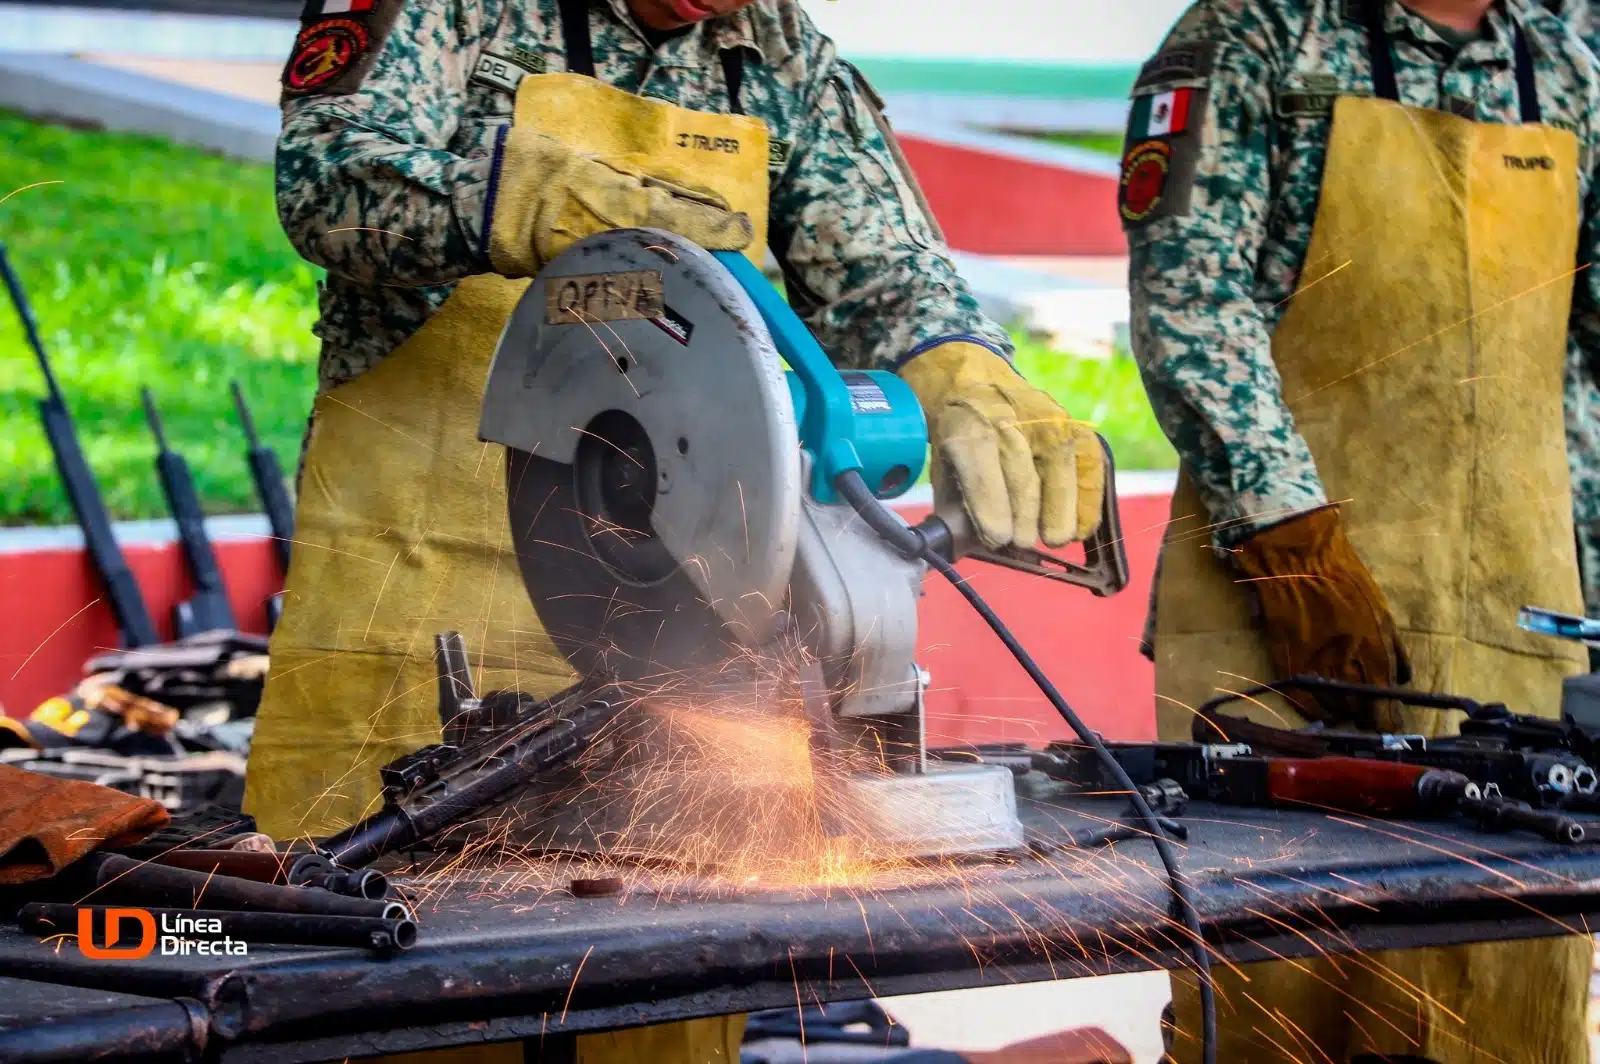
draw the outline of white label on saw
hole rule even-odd
[[[885,413],[891,411],[891,407],[881,387],[869,376],[864,373],[847,373],[842,375],[849,391],[853,410],[857,413]]]
[[[583,275],[549,279],[547,286],[547,324],[574,324],[634,319],[645,320],[662,317],[664,313],[664,285],[662,272],[656,269],[603,274]]]

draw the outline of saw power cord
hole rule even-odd
[[[1210,960],[1194,898],[1160,820],[1131,778],[1094,731],[1087,726],[997,614],[943,556],[939,555],[920,531],[907,525],[873,494],[857,470],[840,473],[832,485],[871,529],[907,558],[920,559],[944,576],[982,617],[1085,746],[1091,748],[1120,787],[1126,791],[1137,814],[1146,827],[1166,873],[1179,914],[1189,934],[1188,952],[1198,978],[1202,1012],[1203,1064],[1217,1064],[1217,1038],[1215,1002]]]

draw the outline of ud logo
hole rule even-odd
[[[139,960],[149,955],[155,948],[157,941],[156,923],[152,914],[147,910],[127,908],[109,908],[105,910],[104,945],[96,945],[93,938],[93,910],[81,907],[78,911],[77,940],[80,951],[87,958],[101,960]],[[124,920],[131,921],[139,926],[139,940],[136,945],[119,946]]]
[[[1524,171],[1533,171],[1537,170],[1552,171],[1556,169],[1556,160],[1550,156],[1518,156],[1509,154],[1503,156],[1505,166],[1510,169]]]

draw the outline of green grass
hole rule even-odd
[[[1113,156],[1121,155],[1125,136],[1119,133],[1057,133],[1043,135],[1041,139],[1057,144],[1084,149],[1098,153]]]
[[[238,163],[144,137],[79,131],[27,122],[0,112],[0,197],[19,189],[0,206],[0,235],[25,286],[106,504],[115,517],[153,517],[166,513],[153,467],[153,443],[143,420],[138,389],[149,386],[160,407],[172,445],[188,459],[208,513],[251,511],[257,507],[228,390],[230,377],[241,380],[264,439],[292,470],[315,382],[315,272],[289,246],[276,221],[270,167]],[[34,408],[44,383],[13,312],[6,306],[0,317],[0,524],[69,523],[72,517]]]
[[[17,190],[0,204],[0,236],[31,295],[41,330],[107,506],[116,518],[164,517],[166,511],[153,466],[154,446],[143,419],[138,390],[150,387],[162,411],[171,445],[188,459],[207,513],[251,512],[258,508],[228,390],[229,379],[241,380],[263,437],[292,472],[315,381],[316,270],[299,259],[280,231],[274,211],[270,167],[223,159],[149,138],[37,125],[0,111],[0,197]],[[0,316],[0,524],[68,524],[73,519],[34,409],[44,384],[14,315],[7,306]],[[1025,371],[1111,439],[1123,469],[1172,465],[1172,454],[1154,423],[1129,360],[1080,360],[1023,341],[1019,360]]]
[[[1019,339],[1016,360],[1018,367],[1028,379],[1057,398],[1074,417],[1091,423],[1109,441],[1119,470],[1173,469],[1177,467],[1177,455],[1155,420],[1133,360],[1125,355],[1099,360],[1071,357],[1026,339]]]

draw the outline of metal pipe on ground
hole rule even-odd
[[[82,900],[92,904],[117,903],[191,909],[202,904],[212,909],[393,919],[411,919],[411,913],[400,903],[349,897],[314,887],[289,887],[141,861],[115,854],[92,854],[79,862],[83,874],[89,876],[93,887]]]

